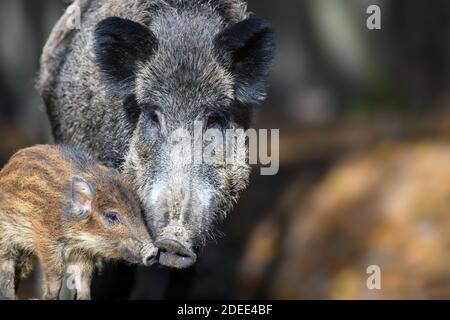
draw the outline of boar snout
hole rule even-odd
[[[197,257],[195,253],[190,249],[176,240],[170,239],[164,239],[156,242],[155,244],[160,250],[159,263],[165,266],[180,269],[184,269],[189,267],[193,265],[196,261]]]

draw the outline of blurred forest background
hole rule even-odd
[[[220,228],[225,236],[216,243],[211,243],[203,250],[197,268],[180,272],[174,280],[169,280],[168,271],[158,266],[139,270],[132,298],[161,298],[175,296],[193,298],[270,298],[307,299],[450,298],[450,2],[445,0],[279,0],[249,0],[250,10],[272,22],[277,33],[278,54],[269,97],[266,103],[258,109],[255,127],[280,129],[280,172],[275,177],[252,175],[251,184],[234,211]],[[61,0],[0,0],[0,162],[1,166],[19,148],[52,141],[49,125],[40,99],[34,87],[41,50],[51,29],[69,2]],[[366,27],[366,8],[372,4],[380,5],[382,12],[382,30],[369,31]],[[366,268],[371,265],[379,265],[382,273],[382,290],[368,290]],[[22,289],[23,296],[38,295],[31,278]]]

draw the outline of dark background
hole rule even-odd
[[[256,167],[249,188],[221,228],[225,236],[216,243],[211,243],[202,251],[197,268],[177,274],[180,280],[169,283],[168,271],[160,267],[141,269],[131,298],[165,298],[172,293],[191,298],[323,298],[327,299],[380,298],[450,298],[450,147],[450,94],[449,87],[450,1],[404,0],[386,1],[376,0],[250,0],[249,9],[272,22],[277,33],[277,59],[268,101],[258,109],[255,127],[280,129],[281,172],[275,176],[260,176]],[[38,143],[52,143],[49,126],[41,101],[34,87],[41,50],[52,27],[68,3],[55,0],[0,0],[0,162],[1,166],[18,149]],[[366,267],[377,264],[382,270],[382,290],[367,290]],[[378,4],[382,11],[382,30],[368,30],[366,8],[371,4]],[[39,277],[35,274],[21,289],[23,297],[39,294],[34,285]]]

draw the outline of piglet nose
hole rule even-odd
[[[144,245],[142,249],[141,248],[141,253],[142,261],[145,266],[150,266],[154,264],[157,260],[158,249],[151,243]]]

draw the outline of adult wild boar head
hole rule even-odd
[[[251,106],[265,100],[266,79],[270,71],[274,54],[273,32],[271,26],[265,21],[252,17],[238,23],[228,24],[213,10],[187,9],[181,12],[173,9],[161,10],[147,26],[128,20],[115,17],[107,18],[96,25],[94,36],[96,63],[108,92],[117,99],[123,101],[129,120],[134,125],[134,132],[124,164],[123,170],[137,186],[146,212],[147,222],[160,249],[160,263],[169,267],[186,268],[196,262],[196,251],[213,232],[214,223],[224,218],[238,198],[239,192],[246,187],[249,175],[249,168],[247,164],[229,165],[220,160],[210,163],[198,163],[190,160],[190,155],[174,157],[174,150],[179,147],[179,141],[173,138],[177,131],[182,129],[194,136],[195,125],[200,124],[203,131],[212,128],[223,132],[227,129],[248,128]]]

